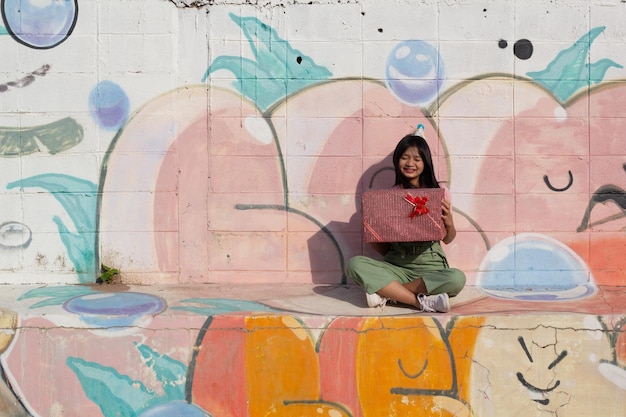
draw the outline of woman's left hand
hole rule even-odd
[[[446,236],[444,237],[443,242],[447,244],[454,240],[456,236],[456,230],[454,225],[452,213],[452,209],[450,201],[444,199],[442,202],[442,219],[446,228],[447,232]]]
[[[447,229],[453,226],[453,220],[452,216],[451,203],[447,200],[443,200],[442,203],[442,219]]]

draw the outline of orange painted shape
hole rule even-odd
[[[358,392],[364,417],[397,416],[409,417],[440,416],[453,416],[453,412],[441,407],[436,397],[454,397],[454,380],[450,349],[443,339],[440,327],[429,317],[387,317],[383,318],[371,318],[366,321],[360,334],[357,355],[357,374]],[[455,398],[451,398],[453,403],[457,403]]]
[[[281,404],[285,401],[292,401],[311,400],[319,398],[319,370],[313,342],[310,335],[297,320],[288,316],[257,316],[246,318],[246,327],[249,332],[245,342],[246,358],[246,378],[249,384],[249,395],[252,415],[265,415],[268,410]]]
[[[595,283],[600,286],[609,285],[624,285],[626,281],[623,271],[626,270],[626,256],[623,255],[626,248],[626,239],[617,237],[609,238],[604,238],[594,237],[593,233],[589,242],[589,246],[584,242],[568,242],[568,244],[588,265],[593,275]]]
[[[308,329],[292,316],[253,316],[247,318],[246,325],[248,332],[245,343],[246,355],[245,367],[251,416],[271,416],[292,417],[296,416],[311,417],[324,415],[336,417],[349,416],[341,407],[321,400],[320,389],[319,366],[314,340]]]

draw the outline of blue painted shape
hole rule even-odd
[[[182,306],[170,307],[171,310],[180,310],[192,312],[204,316],[211,316],[236,312],[278,311],[269,307],[257,302],[241,300],[225,299],[196,298],[194,299],[187,299],[179,301],[182,303],[191,303],[204,305],[204,307],[190,306]]]
[[[96,269],[95,264],[95,247],[97,191],[97,185],[89,181],[68,175],[48,173],[30,177],[9,183],[6,189],[34,187],[46,189],[63,206],[73,223],[77,233],[72,233],[58,216],[53,216],[53,220],[57,226],[62,241],[67,249],[68,255],[74,266],[80,283],[95,282]]]
[[[166,396],[170,400],[185,400],[185,391],[187,367],[182,362],[174,360],[166,355],[162,355],[155,351],[147,345],[135,343],[135,346],[145,360],[145,365],[152,369],[163,388]]]
[[[17,42],[36,49],[47,49],[55,47],[67,39],[74,29],[78,15],[78,5],[77,0],[50,1],[2,0],[2,13],[7,30]]]
[[[612,67],[623,68],[623,66],[609,59],[602,59],[592,64],[588,63],[589,50],[594,40],[604,31],[605,27],[595,27],[577,41],[569,48],[560,52],[557,56],[544,70],[535,72],[527,72],[528,76],[552,92],[559,101],[565,102],[577,91],[590,85],[601,83],[608,69]]]
[[[492,247],[479,267],[478,284],[483,291],[495,297],[504,298],[540,301],[573,299],[582,298],[592,295],[595,291],[591,274],[585,263],[569,248],[560,242],[544,235],[531,233],[524,233],[502,240]]]
[[[87,397],[99,406],[105,417],[135,417],[153,401],[156,394],[141,382],[122,375],[113,368],[104,366],[75,357],[68,357],[65,364],[76,374]]]
[[[389,55],[386,62],[386,83],[389,89],[402,101],[411,105],[416,105],[423,103],[436,96],[441,87],[445,76],[443,63],[437,49],[428,43],[420,40],[407,40],[396,45]]]
[[[227,70],[233,73],[237,79],[233,85],[240,93],[254,102],[260,109],[265,110],[272,104],[289,94],[315,83],[329,79],[333,75],[327,68],[317,65],[311,58],[292,48],[288,42],[280,38],[274,29],[253,17],[241,17],[231,13],[230,17],[241,29],[243,33],[247,38],[255,60],[236,56],[220,56],[215,58],[201,79],[204,83],[210,74],[219,70]]]
[[[128,96],[122,88],[117,84],[111,81],[102,81],[96,85],[90,93],[88,105],[91,116],[101,127],[107,130],[116,130],[126,122],[130,111],[130,104]]]
[[[131,326],[144,316],[157,314],[163,311],[166,306],[165,302],[162,298],[147,294],[132,292],[123,292],[119,293],[96,293],[81,295],[66,301],[63,306],[67,311],[78,315],[85,323],[102,328],[111,328],[112,330]]]

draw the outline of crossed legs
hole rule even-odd
[[[376,292],[381,296],[397,302],[413,306],[419,308],[420,304],[417,299],[416,294],[427,294],[427,290],[423,280],[420,278],[405,284],[395,281],[392,282],[378,291]]]

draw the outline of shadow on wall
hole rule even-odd
[[[345,274],[345,268],[349,259],[353,256],[362,254],[369,255],[374,255],[373,249],[368,245],[364,245],[362,237],[361,195],[364,190],[390,188],[394,182],[394,171],[392,161],[391,153],[378,163],[371,166],[362,175],[354,193],[354,212],[348,222],[331,221],[321,226],[319,231],[312,236],[307,242],[310,261],[312,282],[316,284],[337,284],[340,277],[340,284],[347,284],[349,280]]]

